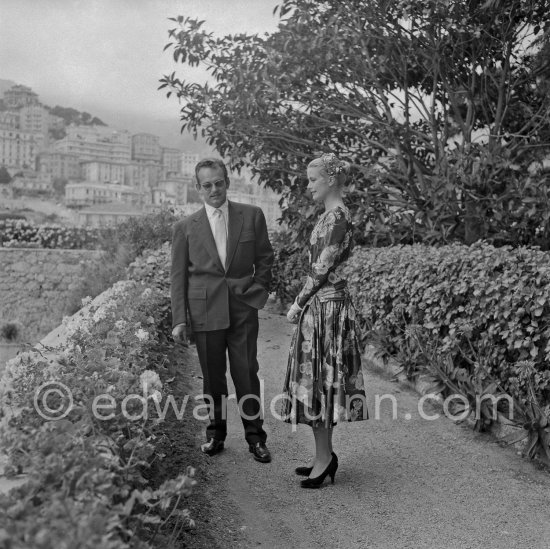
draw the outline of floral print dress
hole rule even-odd
[[[329,428],[341,421],[356,421],[368,418],[356,323],[355,309],[348,293],[345,280],[339,273],[341,265],[348,259],[352,246],[352,225],[349,211],[341,206],[325,212],[317,222],[310,239],[310,273],[296,301],[303,308],[292,339],[284,388],[284,398],[281,412],[284,421],[291,423],[304,423],[311,426],[324,425]]]

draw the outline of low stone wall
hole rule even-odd
[[[88,250],[42,249],[30,248],[0,248],[0,322],[18,320],[24,325],[24,341],[33,343],[59,325],[64,315],[70,313],[69,309],[74,303],[75,292],[86,273],[86,266],[100,256],[101,252]]]

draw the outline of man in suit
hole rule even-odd
[[[271,457],[265,443],[266,437],[260,412],[260,387],[257,356],[258,310],[264,307],[267,300],[274,254],[268,236],[264,214],[259,207],[227,201],[227,193],[230,183],[226,167],[221,160],[208,158],[200,161],[195,168],[196,186],[206,206],[175,224],[173,235],[172,250],[171,295],[174,339],[186,342],[189,329],[193,330],[203,377],[205,400],[209,405],[210,423],[206,430],[207,442],[200,447],[207,455],[214,455],[223,450],[226,436],[226,405],[227,400],[226,365],[226,350],[229,356],[230,368],[249,450],[257,461],[269,462]]]

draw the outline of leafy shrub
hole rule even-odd
[[[171,246],[169,242],[165,242],[163,245],[156,249],[151,249],[139,256],[128,266],[127,271],[129,278],[140,280],[162,291],[166,296],[170,296]]]
[[[10,219],[0,220],[0,246],[7,247],[63,248],[66,249],[93,249],[98,247],[99,241],[100,231],[96,229],[69,227],[54,224],[50,225],[37,225],[26,220]]]
[[[504,389],[511,395],[523,397],[527,389],[522,371],[533,368],[536,393],[543,403],[550,403],[550,259],[547,253],[528,248],[494,247],[485,243],[477,243],[469,247],[457,244],[437,248],[421,245],[356,250],[346,267],[348,281],[365,328],[370,335],[376,337],[388,353],[395,354],[406,348],[408,358],[415,355],[409,351],[419,331],[426,333],[439,353],[450,356],[455,367],[474,373],[481,367],[501,382]],[[408,366],[408,376],[415,376],[421,368],[422,352]]]
[[[133,259],[147,249],[154,249],[171,240],[172,225],[178,220],[172,209],[164,209],[158,212],[130,219],[113,227],[99,229],[82,227],[67,227],[55,224],[38,225],[24,219],[14,219],[11,214],[9,219],[0,219],[0,246],[7,247],[65,248],[68,249],[93,249],[100,248],[111,254],[115,255],[121,246],[127,248]]]
[[[15,342],[20,340],[22,336],[24,328],[22,323],[18,321],[7,321],[0,325],[0,341]]]
[[[550,311],[550,259],[547,253],[527,248],[495,248],[484,242],[470,247],[458,244],[436,248],[424,245],[401,246],[381,248],[358,248],[346,265],[344,271],[356,304],[366,340],[375,345],[382,356],[395,356],[410,379],[423,374],[432,379],[431,392],[460,395],[469,403],[467,415],[474,415],[474,428],[482,432],[495,420],[494,411],[504,414],[505,421],[518,429],[500,440],[507,444],[525,441],[522,453],[531,458],[537,456],[550,465],[550,329],[547,324]],[[276,253],[274,269],[274,290],[283,302],[293,300],[302,285],[298,281],[305,273],[306,258],[303,248],[292,245],[290,236],[277,235],[272,239]],[[487,397],[495,398],[498,403],[496,410],[488,403]],[[458,416],[464,410],[453,410]]]
[[[63,348],[24,352],[9,363],[0,382],[0,402],[10,410],[0,421],[0,446],[9,458],[6,474],[27,473],[25,483],[0,497],[0,540],[14,549],[34,547],[69,547],[122,549],[154,546],[155,535],[162,526],[177,519],[175,529],[190,522],[188,511],[180,507],[180,499],[191,494],[194,472],[191,468],[152,491],[143,473],[151,462],[164,458],[154,446],[155,406],[148,406],[148,414],[136,421],[123,412],[122,404],[128,395],[138,394],[158,402],[162,397],[163,385],[155,368],[166,360],[166,337],[168,298],[166,293],[136,278],[116,283],[92,302],[76,317],[64,319],[67,341]],[[48,421],[36,411],[35,392],[45,382],[62,383],[71,390],[73,405],[66,417],[55,421]],[[117,405],[104,414],[92,413],[95,396],[109,394]],[[46,403],[52,410],[60,409],[67,401],[66,397],[54,393]],[[128,414],[140,414],[143,404],[133,399],[127,403]]]
[[[65,313],[67,315],[72,315],[82,307],[82,299],[88,296],[93,298],[97,296],[107,289],[116,282],[125,279],[126,269],[133,257],[127,247],[120,246],[115,250],[105,252],[99,257],[87,263],[85,273],[80,279],[77,286],[68,298]]]
[[[308,262],[307,247],[300,243],[295,242],[291,233],[287,232],[281,232],[273,234],[270,239],[274,249],[275,257],[272,272],[272,283],[271,290],[274,292],[281,303],[285,304],[293,301],[301,289],[304,276],[305,276]]]
[[[129,250],[132,260],[139,255],[146,249],[151,250],[161,247],[164,242],[171,241],[172,235],[172,228],[174,224],[178,219],[172,209],[167,208],[155,213],[129,219],[113,227],[107,229],[102,233],[101,244],[102,249],[108,252],[114,251],[121,245],[125,247]]]
[[[87,267],[87,275],[83,278],[71,297],[67,309],[67,314],[72,314],[81,308],[81,299],[86,296],[95,297],[116,282],[125,278],[128,266],[134,261],[148,261],[156,251],[162,249],[163,244],[171,241],[173,225],[177,219],[172,210],[166,209],[159,212],[143,216],[139,218],[132,218],[114,227],[104,229],[98,238],[98,245],[104,252],[103,256]],[[168,276],[165,269],[161,274],[161,278],[154,281],[155,277],[151,276],[152,264],[150,264],[148,281],[153,284],[158,284],[159,280],[163,280],[162,276]],[[139,256],[147,249],[148,253],[142,260]]]

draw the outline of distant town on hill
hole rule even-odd
[[[159,119],[152,117],[148,117],[145,111],[138,121],[133,114],[118,111],[114,112],[103,110],[100,114],[92,108],[84,110],[76,109],[74,105],[64,103],[58,98],[50,96],[48,101],[44,101],[46,109],[50,109],[52,104],[57,106],[52,109],[58,108],[68,111],[64,114],[59,114],[64,118],[75,117],[72,121],[77,122],[78,114],[84,115],[84,119],[79,123],[83,125],[90,124],[86,121],[86,114],[90,114],[92,120],[96,120],[95,125],[101,125],[96,122],[100,120],[103,124],[117,128],[128,128],[132,133],[143,132],[148,132],[159,136],[162,142],[168,146],[180,148],[197,153],[201,156],[212,155],[213,151],[204,141],[194,139],[194,137],[186,132],[180,133],[179,114],[175,108],[173,120]],[[4,92],[16,85],[23,83],[0,78],[0,98],[3,97]],[[40,95],[40,90],[33,90]]]
[[[203,206],[194,183],[194,168],[200,157],[199,152],[182,147],[174,147],[159,134],[145,131],[132,131],[122,127],[112,127],[93,114],[70,107],[59,106],[51,107],[42,103],[38,94],[29,87],[0,79],[0,199],[5,206],[10,201],[20,207],[32,199],[47,200],[65,208],[65,216],[77,225],[95,227],[113,224],[167,206],[176,207],[183,215]],[[253,183],[250,173],[231,174],[230,200],[261,206],[270,227],[274,229],[280,216],[279,197],[272,192]]]
[[[64,121],[64,126],[68,126],[72,124],[86,126],[108,126],[101,119],[84,111],[79,111],[73,108],[68,107],[64,107],[57,105],[53,108],[47,105],[42,106],[52,115]],[[61,139],[66,136],[65,127],[49,127],[49,131],[52,138],[57,139]],[[4,112],[9,110],[2,99],[0,99],[0,112]]]
[[[44,104],[44,108],[53,115],[62,118],[66,125],[74,124],[79,125],[98,125],[105,126],[108,125],[98,117],[94,116],[87,112],[78,110],[70,107],[65,107],[57,105],[53,108]],[[3,98],[0,98],[0,112],[8,110],[8,106],[4,102]],[[10,86],[8,89],[12,88],[14,86]],[[4,93],[2,90],[0,93]]]

